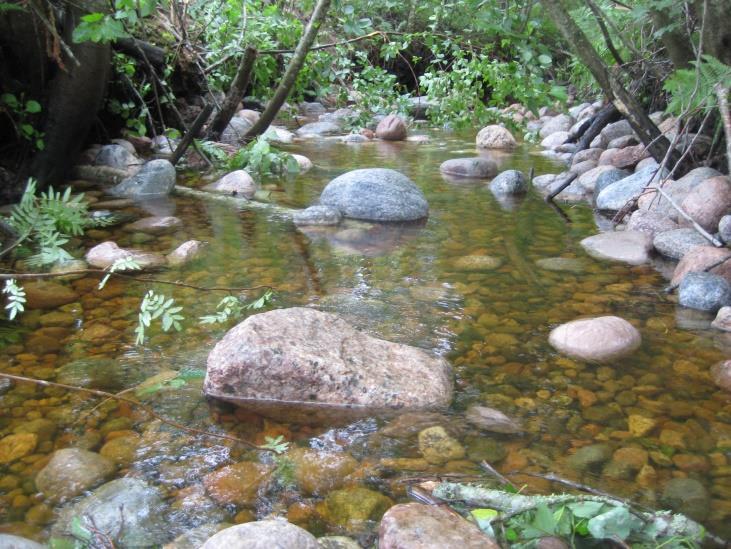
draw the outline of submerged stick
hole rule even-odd
[[[43,380],[10,374],[0,372],[0,377],[9,379],[20,382],[24,382],[46,387],[54,387],[93,395],[126,403],[139,408],[151,417],[180,430],[193,434],[226,440],[244,445],[252,449],[268,451],[275,451],[270,448],[259,446],[251,442],[233,436],[205,431],[186,426],[180,423],[160,415],[149,406],[131,398],[128,398],[121,395],[99,390],[80,387]]]

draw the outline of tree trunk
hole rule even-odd
[[[237,106],[242,99],[247,88],[257,55],[257,50],[250,46],[245,49],[234,80],[223,102],[219,111],[210,125],[207,132],[208,138],[213,141],[217,141],[222,133],[228,125],[235,112]]]
[[[111,65],[111,48],[109,44],[97,44],[92,42],[74,43],[71,38],[73,30],[85,12],[76,4],[68,3],[63,24],[63,38],[70,46],[76,59],[80,62],[79,66],[67,62],[66,71],[58,70],[55,78],[51,81],[49,99],[43,107],[47,115],[43,129],[45,147],[35,155],[26,174],[36,178],[41,188],[49,184],[58,184],[75,161],[82,147],[104,98]]]
[[[255,138],[266,130],[274,119],[287,98],[305,61],[308,52],[318,32],[320,25],[328,10],[331,0],[318,0],[310,19],[302,35],[291,60],[274,94],[260,118],[246,134],[247,139]]]
[[[686,69],[691,66],[691,62],[695,60],[695,56],[688,36],[682,29],[677,27],[666,13],[662,11],[652,10],[650,12],[656,31],[662,28],[668,29],[661,36],[661,41],[667,52],[669,58],[675,69]]]
[[[696,10],[698,17],[705,20],[703,36],[704,50],[703,52],[715,57],[727,65],[731,65],[731,11],[728,0],[696,0]],[[704,14],[703,9],[706,5],[708,13]]]
[[[610,71],[582,31],[571,17],[560,0],[542,0],[542,5],[567,42],[580,59],[588,68],[604,92],[617,109],[625,118],[650,153],[658,162],[662,162],[668,152],[670,164],[674,165],[678,163],[681,157],[677,150],[669,151],[670,144],[651,120],[635,97],[627,91],[621,83]]]

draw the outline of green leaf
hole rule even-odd
[[[505,531],[505,536],[506,540],[510,542],[514,542],[518,540],[519,536],[517,532],[514,528],[507,528]]]
[[[531,524],[533,527],[542,532],[549,535],[554,535],[556,528],[556,521],[554,515],[548,507],[544,504],[537,506],[534,518]]]
[[[629,537],[631,531],[642,528],[643,522],[638,518],[633,516],[626,507],[618,506],[600,515],[594,517],[588,521],[587,527],[590,534],[597,539],[615,539],[624,540]]]
[[[92,534],[82,523],[81,519],[77,516],[72,518],[70,525],[70,531],[73,536],[83,541],[87,542],[91,542],[92,538]]]
[[[28,100],[25,107],[26,112],[33,114],[41,112],[41,104],[34,100]]]
[[[579,518],[590,518],[596,516],[605,505],[605,503],[596,501],[582,501],[584,502],[572,503],[567,506],[574,515]]]

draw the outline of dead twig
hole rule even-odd
[[[0,372],[0,377],[20,382],[30,383],[44,387],[54,387],[110,399],[129,404],[142,410],[149,416],[182,431],[192,434],[225,440],[243,445],[249,448],[259,450],[274,451],[268,448],[259,446],[251,442],[233,436],[206,431],[189,427],[178,422],[162,416],[156,412],[149,406],[131,398],[99,390],[80,387]]]

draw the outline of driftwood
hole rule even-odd
[[[72,171],[73,177],[80,179],[106,184],[115,184],[119,183],[130,175],[125,170],[104,166],[80,165],[75,165]]]
[[[120,38],[113,42],[112,46],[114,50],[118,51],[136,59],[144,61],[146,58],[157,70],[165,66],[165,50],[161,48],[144,41],[133,38]]]
[[[176,185],[173,190],[176,195],[192,197],[229,204],[244,209],[255,209],[266,210],[291,218],[296,210],[287,208],[271,203],[258,200],[250,200],[241,197],[224,194],[213,193]]]
[[[213,106],[210,104],[206,104],[193,123],[171,156],[170,161],[173,165],[177,164],[200,131],[213,110]]]
[[[589,148],[590,143],[594,140],[609,123],[619,120],[621,116],[619,112],[615,106],[610,104],[597,113],[592,119],[591,123],[577,141],[576,152]]]
[[[535,509],[541,505],[561,505],[589,501],[599,502],[616,507],[624,505],[613,498],[596,495],[583,495],[559,494],[544,496],[539,495],[531,496],[509,493],[505,491],[458,483],[441,482],[432,491],[432,495],[447,502],[461,502],[473,507],[496,509],[508,518]],[[645,522],[648,531],[654,532],[654,539],[673,538],[707,539],[725,548],[725,541],[707,533],[703,526],[683,515],[665,511],[648,512],[632,510],[633,515]]]
[[[257,50],[252,47],[247,47],[244,52],[235,77],[219,110],[208,128],[207,136],[209,140],[217,141],[222,133],[228,125],[236,110],[237,106],[242,100],[250,79],[257,56]]]
[[[559,187],[549,194],[546,198],[546,202],[552,202],[556,196],[564,190],[578,177],[577,173],[573,172],[569,172],[565,180]]]

